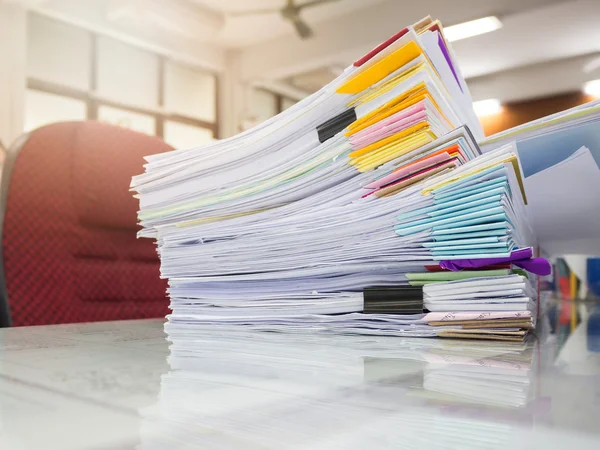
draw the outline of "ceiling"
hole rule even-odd
[[[254,45],[244,52],[243,71],[248,78],[263,76],[285,80],[296,87],[310,92],[333,78],[334,68],[351,64],[355,59],[398,30],[400,24],[411,23],[430,13],[447,25],[496,14],[503,22],[503,28],[494,32],[455,42],[453,46],[463,74],[468,80],[474,99],[497,98],[503,101],[511,101],[577,90],[586,79],[600,78],[600,69],[584,72],[583,67],[600,54],[600,0],[505,0],[501,2],[496,0],[423,0],[412,3],[393,1],[381,2],[375,7],[365,9],[327,20],[314,26],[317,38],[311,42],[302,42],[292,37],[280,37]]]
[[[585,80],[600,77],[600,63],[593,69],[583,70],[584,66],[600,54],[600,0],[422,0],[415,2],[400,0],[339,0],[302,11],[302,17],[313,28],[315,36],[306,42],[298,38],[291,24],[283,20],[277,12],[239,17],[232,14],[248,10],[278,8],[285,5],[286,0],[0,0],[0,2],[19,2],[60,18],[90,24],[99,29],[130,36],[164,47],[164,51],[177,52],[216,70],[224,70],[233,54],[239,59],[235,67],[242,79],[254,82],[267,80],[282,83],[308,93],[320,88],[354,60],[403,27],[429,14],[440,19],[446,26],[489,15],[497,15],[503,22],[503,28],[491,33],[459,41],[453,44],[463,74],[468,80],[475,99],[494,97],[508,101],[578,89]]]
[[[541,0],[528,2],[502,2],[505,12],[484,8],[478,17],[496,13],[502,20],[504,27],[497,31],[452,43],[463,74],[469,80],[475,98],[497,97],[509,101],[578,89],[586,79],[600,78],[600,0],[550,1]],[[318,64],[313,68],[286,77],[287,81],[298,88],[310,91],[335,78],[329,66]],[[350,65],[357,52],[347,55],[339,51],[332,59],[332,67]],[[466,13],[456,19],[442,22],[450,24],[474,18]],[[488,95],[483,87],[490,88],[493,84],[503,91]],[[523,78],[525,86],[519,85],[519,78]],[[443,7],[430,10],[444,12]],[[292,55],[295,49],[287,49]],[[435,3],[430,0],[423,3]],[[282,45],[294,45],[290,42]]]
[[[236,12],[282,8],[286,4],[286,0],[188,0],[191,2],[221,13],[226,19],[225,24],[218,34],[214,35],[213,40],[221,45],[231,48],[247,47],[266,40],[281,36],[294,36],[294,31],[292,25],[282,19],[280,13],[276,12],[239,17],[232,14]],[[374,7],[387,0],[337,0],[304,10],[301,15],[306,22],[312,25],[325,22],[331,19],[368,8]],[[307,0],[296,0],[299,5]]]

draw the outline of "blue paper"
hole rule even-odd
[[[441,194],[432,193],[436,201],[437,202],[450,201],[470,196],[482,192],[486,192],[490,189],[494,189],[500,187],[504,184],[508,184],[507,176],[501,176],[492,180],[477,183],[473,186],[469,186],[456,190],[445,192]]]
[[[400,214],[396,217],[399,221],[403,221],[415,217],[422,215],[437,216],[456,211],[467,209],[471,207],[495,201],[501,199],[502,193],[507,192],[504,187],[478,193],[474,195],[446,202],[438,203],[428,207],[418,209],[405,213]]]
[[[443,229],[464,227],[462,226],[482,224],[495,221],[506,221],[507,219],[502,206],[486,209],[474,208],[477,210],[467,214],[461,213],[445,219],[429,219],[424,223],[407,227],[403,227],[399,225],[395,226],[396,233],[403,236],[430,229],[434,231]]]
[[[425,247],[432,248],[436,248],[444,246],[461,245],[483,244],[486,243],[496,243],[501,242],[497,236],[488,236],[490,237],[485,237],[469,239],[462,239],[448,240],[440,242],[433,242],[421,244]]]
[[[444,235],[437,234],[434,236],[435,242],[444,242],[449,240],[469,238],[504,236],[507,232],[505,227],[499,229],[495,229],[483,231],[467,233],[443,234]]]
[[[508,226],[507,222],[498,222],[494,223],[487,223],[470,226],[467,226],[460,228],[440,230],[433,231],[432,234],[436,239],[443,235],[449,235],[466,233],[477,232],[481,232],[495,230],[506,230]]]
[[[600,118],[591,122],[549,132],[542,135],[529,138],[517,142],[517,148],[524,176],[528,177],[552,166],[568,158],[583,146],[587,147],[600,168]]]

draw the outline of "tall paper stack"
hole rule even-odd
[[[426,19],[403,30],[349,67],[332,83],[277,116],[248,131],[200,148],[185,149],[147,157],[146,172],[131,180],[140,202],[141,235],[157,239],[162,276],[168,278],[171,310],[169,330],[191,330],[199,324],[238,324],[258,330],[316,331],[390,335],[468,337],[487,339],[521,340],[534,323],[537,283],[524,272],[513,272],[516,249],[525,250],[536,244],[525,210],[526,199],[518,159],[511,143],[482,156],[476,140],[483,137],[467,88],[439,22]],[[437,273],[447,262],[455,270],[471,267],[469,278],[461,280],[471,288],[454,296],[436,298],[417,274]],[[439,279],[426,282],[452,282],[454,272],[442,271]],[[484,287],[490,282],[499,288],[492,293]]]

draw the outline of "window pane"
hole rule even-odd
[[[256,117],[256,123],[260,123],[276,115],[277,113],[277,104],[276,95],[270,92],[260,89],[254,89],[252,99],[252,115]]]
[[[85,102],[71,98],[28,89],[26,93],[25,112],[25,131],[29,131],[50,123],[74,120],[86,120],[87,107]]]
[[[151,135],[155,135],[156,119],[152,116],[128,111],[103,105],[98,108],[98,120],[102,122],[108,123],[126,128]]]
[[[201,72],[172,62],[167,62],[165,69],[165,107],[169,112],[194,118],[214,123],[216,120],[216,79],[213,74]]]
[[[214,140],[212,130],[172,121],[166,121],[164,128],[164,139],[167,143],[176,148],[191,148],[196,147]]]
[[[141,107],[158,108],[158,75],[159,61],[157,56],[139,49],[106,37],[100,36],[98,40],[98,75],[97,79],[98,87],[97,92],[99,96],[123,104]]]
[[[296,101],[291,99],[287,98],[284,97],[282,100],[282,110],[285,110],[292,106],[296,103]]]
[[[83,90],[89,90],[91,46],[91,36],[89,32],[31,13],[28,18],[28,34],[27,73],[30,77]]]

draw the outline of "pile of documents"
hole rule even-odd
[[[132,187],[140,201],[141,236],[156,238],[161,259],[161,276],[168,278],[171,301],[170,330],[190,330],[199,324],[242,325],[256,330],[354,333],[403,336],[437,336],[521,340],[534,324],[537,296],[534,277],[513,266],[516,252],[532,248],[537,241],[528,221],[523,177],[514,145],[509,142],[483,155],[476,141],[484,136],[473,110],[471,97],[439,22],[428,18],[405,29],[357,61],[329,85],[275,117],[244,133],[206,146],[149,156],[145,173],[133,178]],[[454,272],[473,267],[467,278],[453,279]],[[430,272],[444,275],[437,280],[428,278]]]

